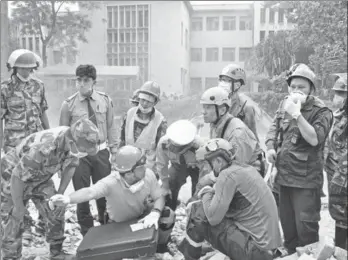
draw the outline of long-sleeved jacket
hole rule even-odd
[[[337,224],[347,229],[348,204],[347,199],[347,186],[348,176],[347,169],[348,165],[347,158],[347,150],[348,146],[347,141],[347,114],[339,110],[334,114],[335,120],[328,139],[328,155],[326,160],[325,169],[327,174],[329,187],[328,191],[329,193],[329,208],[330,214]]]
[[[96,118],[100,135],[100,143],[107,142],[111,152],[113,153],[117,151],[117,133],[116,124],[114,116],[113,105],[111,98],[105,93],[94,90],[91,96],[91,105],[95,113]],[[86,98],[82,96],[79,92],[78,92],[73,95],[64,101],[62,105],[59,124],[61,126],[70,126],[75,123],[79,119],[84,117],[88,117],[88,107]]]
[[[227,113],[223,116],[222,116],[216,124],[212,123],[210,125],[210,138],[222,138],[228,141],[232,144],[238,145],[237,152],[235,158],[239,162],[248,164],[252,165],[258,159],[258,155],[262,152],[258,142],[255,136],[249,128],[239,119],[230,115],[231,114]],[[225,128],[225,132],[223,134],[222,132],[224,128]],[[224,126],[228,123],[228,125],[226,127]],[[230,120],[229,122],[226,121]]]
[[[317,135],[318,144],[315,146],[310,145],[302,136],[298,126],[297,121],[285,112],[282,103],[277,111],[272,125],[267,135],[266,140],[267,149],[274,149],[276,144],[277,124],[277,120],[279,120],[280,136],[282,136],[281,147],[278,147],[276,165],[278,172],[276,179],[276,183],[285,186],[301,188],[321,188],[323,181],[323,163],[324,165],[323,155],[324,145],[332,124],[332,112],[326,107],[322,101],[315,97],[309,96],[306,102],[301,109],[301,114],[306,121],[313,127]]]

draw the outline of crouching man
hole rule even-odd
[[[141,149],[127,145],[120,148],[117,153],[115,159],[115,164],[110,175],[102,179],[92,186],[81,189],[69,195],[57,195],[50,198],[54,205],[63,206],[69,204],[75,204],[105,197],[107,202],[107,212],[109,216],[109,222],[122,222],[137,219],[144,223],[145,227],[155,226],[156,230],[159,226],[159,238],[157,251],[161,253],[165,251],[170,234],[175,222],[175,216],[173,211],[166,207],[164,207],[165,203],[165,199],[160,186],[153,172],[145,167],[146,161],[146,156],[142,154]]]
[[[22,245],[22,237],[24,230],[24,217],[26,210],[25,206],[30,198],[33,201],[40,214],[43,218],[47,230],[46,239],[50,246],[50,259],[65,259],[65,254],[62,250],[62,246],[64,239],[64,219],[65,207],[59,207],[53,208],[49,206],[48,199],[57,193],[63,195],[79,163],[79,158],[89,155],[95,155],[98,151],[99,132],[95,125],[88,119],[80,119],[70,127],[64,126],[54,128],[34,133],[23,139],[17,147],[6,154],[1,160],[1,215],[7,217],[2,219],[2,259],[6,260],[21,259]],[[58,191],[56,191],[52,178],[56,172],[61,172],[61,179]]]
[[[258,260],[264,260],[273,259],[272,251],[281,245],[281,241],[276,204],[270,189],[253,167],[241,164],[233,160],[236,150],[229,142],[223,139],[211,139],[196,151],[197,161],[201,161],[205,167],[211,168],[215,176],[212,177],[208,175],[200,179],[197,186],[199,199],[189,204],[189,212],[185,239],[179,244],[179,249],[184,255],[186,259],[192,260],[200,258],[202,241],[206,240],[215,248],[232,259],[245,260],[253,259]]]

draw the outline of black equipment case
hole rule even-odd
[[[130,225],[136,223],[135,221],[130,221],[132,222],[112,223],[90,228],[78,248],[76,256],[78,260],[120,260],[124,258],[134,258],[151,256],[156,253],[158,236],[158,231],[153,227],[132,232]]]

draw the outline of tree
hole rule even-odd
[[[347,1],[291,1],[290,3],[294,9],[288,16],[288,20],[296,25],[295,29],[292,33],[292,38],[296,39],[298,44],[294,45],[295,51],[300,46],[312,47],[314,53],[309,57],[310,65],[314,68],[316,72],[322,79],[322,84],[330,73],[339,72],[347,72]]]
[[[279,31],[273,35],[269,35],[266,39],[258,44],[254,49],[253,54],[251,58],[247,63],[249,65],[253,65],[253,69],[260,73],[266,71],[269,77],[273,77],[275,75],[279,75],[286,70],[292,65],[294,58],[292,43],[288,32],[284,31]]]
[[[76,55],[77,52],[76,47],[78,41],[87,42],[85,35],[85,32],[91,28],[91,23],[87,15],[77,12],[71,11],[68,4],[78,4],[83,8],[89,10],[100,7],[97,3],[92,1],[88,2],[72,1],[32,1],[14,1],[12,4],[14,8],[12,15],[12,21],[15,25],[19,26],[21,34],[26,35],[37,35],[40,37],[42,44],[42,53],[43,67],[47,66],[47,47],[55,46],[65,51],[66,54],[72,55]],[[62,9],[63,5],[65,6],[64,13]]]

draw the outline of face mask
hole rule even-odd
[[[337,95],[335,95],[333,99],[333,105],[336,107],[340,107],[338,108],[342,107],[345,99],[344,97]]]
[[[143,106],[139,103],[138,107],[141,112],[145,114],[147,114],[151,112],[152,111],[152,107],[147,108],[141,107]]]
[[[143,179],[139,181],[132,185],[130,185],[126,183],[126,185],[128,188],[133,194],[139,191],[143,187],[145,182],[144,181]]]
[[[224,81],[220,81],[218,86],[224,89],[229,93],[231,92],[231,83]]]
[[[304,104],[306,101],[307,97],[303,92],[299,91],[294,91],[296,92],[292,92],[290,95],[291,99],[292,97],[293,102],[297,103],[298,101],[302,104]]]
[[[16,75],[22,82],[27,82],[31,79],[31,75],[30,75],[26,78],[22,77],[18,72]]]

